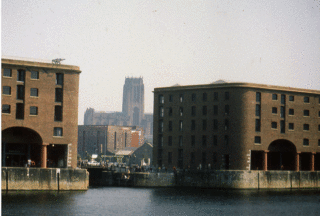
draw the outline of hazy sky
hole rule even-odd
[[[155,87],[171,86],[177,83],[186,85],[210,83],[219,79],[234,81],[270,84],[312,89],[320,89],[320,0],[242,0],[232,1],[222,0],[200,1],[149,0],[143,1],[129,0],[62,0],[2,0],[1,15],[1,55],[42,59],[66,58],[62,63],[80,66],[81,71],[79,97],[79,124],[83,124],[83,118],[86,108],[90,107],[100,111],[121,111],[123,86],[126,76],[143,77],[145,88],[145,112],[153,112],[153,91]]]

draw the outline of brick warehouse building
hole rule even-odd
[[[81,72],[78,66],[46,63],[41,62],[2,58],[2,147],[2,166],[24,166],[30,159],[35,166],[44,168],[48,167],[71,167],[75,169],[77,162],[78,91],[79,87],[79,76]]]
[[[128,148],[137,148],[143,145],[144,141],[143,128],[135,126],[122,126],[100,125],[78,125],[78,155],[79,153],[83,159],[86,155],[86,153],[90,154],[94,154],[107,155],[109,151],[109,153],[114,153],[117,151],[122,150]]]
[[[229,83],[218,81],[213,84],[185,86],[174,86],[154,89],[154,137],[153,162],[155,166],[186,168],[196,169],[199,165],[216,169],[249,170],[320,170],[320,91],[268,85],[244,83]]]

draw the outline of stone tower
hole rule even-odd
[[[130,117],[130,125],[140,125],[141,121],[144,117],[144,88],[143,79],[142,77],[136,78],[132,78],[126,77],[125,79],[125,83],[123,89],[123,96],[122,113],[127,116]]]

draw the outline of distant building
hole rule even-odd
[[[134,147],[135,148],[140,147],[144,143],[143,128],[138,127],[134,126],[123,126],[101,125],[78,125],[78,153],[83,159],[88,153],[89,155],[96,154],[105,155],[109,153],[116,153],[117,151],[126,149]]]
[[[304,170],[309,171],[320,170],[320,91],[286,87],[245,83],[229,83],[218,81],[220,82],[204,85],[176,86],[154,89],[154,123],[153,162],[155,166],[160,166],[196,169],[209,167],[215,169],[250,170]]]
[[[131,159],[130,163],[132,164],[136,164],[140,166],[144,165],[151,165],[153,157],[153,146],[149,143],[146,142],[132,153],[131,154]]]
[[[144,89],[143,78],[126,78],[125,83],[123,89],[123,97],[122,112],[100,112],[96,111],[92,108],[87,109],[84,115],[84,125],[104,125],[127,126],[136,126],[143,127],[145,135],[145,140],[152,140],[153,128],[153,114],[148,114],[144,113]]]
[[[2,95],[2,166],[24,166],[28,160],[35,166],[46,168],[47,166],[54,167],[70,167],[75,168],[77,164],[77,136],[78,114],[78,98],[80,70],[78,66],[74,66],[13,59],[2,58],[2,75],[1,79]]]

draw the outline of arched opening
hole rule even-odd
[[[139,112],[140,112],[139,108],[135,107],[133,111],[134,111],[133,114],[133,126],[138,126],[139,124]]]
[[[41,153],[41,146],[43,142],[42,139],[38,133],[31,129],[23,127],[12,127],[2,131],[2,166],[13,167],[21,167],[26,166],[29,160],[31,162],[31,166],[35,166],[40,167],[40,163],[41,159],[40,157]]]
[[[268,162],[268,170],[295,170],[296,166],[296,155],[297,153],[295,145],[291,142],[290,141],[281,139],[282,140],[276,140],[271,143],[268,148],[269,151],[267,160]]]

